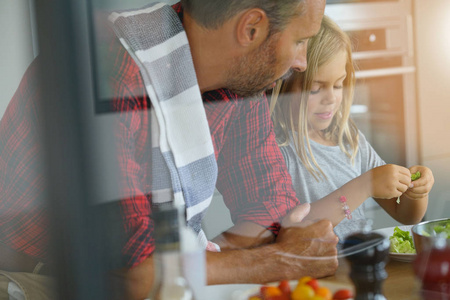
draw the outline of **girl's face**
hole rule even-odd
[[[339,109],[343,98],[343,82],[346,77],[347,52],[343,50],[338,53],[327,63],[321,66],[313,79],[309,95],[307,112],[308,128],[310,137],[314,139],[317,135],[321,136],[321,131],[328,128]]]

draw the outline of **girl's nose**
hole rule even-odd
[[[335,102],[337,98],[336,95],[334,87],[331,87],[326,89],[326,93],[324,93],[324,95],[322,99],[322,103],[325,104],[331,104]]]

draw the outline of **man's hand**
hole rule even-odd
[[[284,218],[280,232],[276,240],[276,245],[278,248],[278,265],[280,270],[284,273],[282,277],[286,279],[297,279],[304,275],[308,275],[314,277],[322,277],[334,274],[338,266],[337,253],[337,246],[338,238],[333,231],[333,227],[331,222],[327,220],[321,220],[316,222],[308,221],[301,222],[308,213],[310,208],[309,204],[304,204],[295,208]]]
[[[310,204],[303,204],[293,209],[282,221],[282,227],[276,240],[267,244],[261,243],[254,243],[254,236],[261,236],[261,227],[241,225],[240,229],[245,231],[241,238],[233,238],[233,241],[245,240],[245,237],[250,237],[250,249],[244,249],[233,245],[230,250],[224,250],[219,253],[207,252],[208,284],[241,283],[267,283],[286,279],[293,280],[298,279],[303,276],[322,277],[334,274],[338,265],[336,245],[338,241],[330,221],[322,220],[317,222],[309,221],[302,221],[309,212]],[[234,230],[233,235],[239,235],[238,231]]]

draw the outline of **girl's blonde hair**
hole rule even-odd
[[[339,110],[334,117],[329,127],[323,131],[326,139],[335,142],[340,148],[353,162],[358,150],[359,135],[357,127],[349,117],[354,94],[355,78],[355,69],[351,54],[351,42],[349,36],[333,21],[328,16],[323,17],[320,32],[308,41],[307,60],[308,66],[305,72],[295,72],[291,77],[284,81],[279,81],[273,91],[270,105],[270,109],[277,137],[277,141],[280,146],[289,145],[290,131],[299,133],[293,135],[295,147],[300,160],[317,181],[322,177],[326,179],[325,175],[315,159],[310,146],[308,131],[307,109],[309,94],[313,80],[320,67],[328,62],[343,49],[347,54],[347,62],[345,67],[347,75],[343,83],[343,98]],[[292,101],[300,101],[300,111],[293,111]],[[298,127],[294,129],[294,116],[298,112]],[[294,87],[300,87],[301,93],[293,94]]]

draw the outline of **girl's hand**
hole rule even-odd
[[[395,198],[400,196],[407,191],[411,184],[411,171],[404,167],[392,164],[388,164],[372,169],[364,174],[366,181],[366,186],[370,189],[370,194],[369,196],[380,199],[388,199]]]
[[[431,170],[424,166],[414,166],[409,169],[411,174],[415,173],[419,171],[421,175],[419,179],[412,181],[412,188],[410,188],[404,193],[407,197],[413,200],[419,200],[427,197],[431,189],[434,184],[434,177]]]

